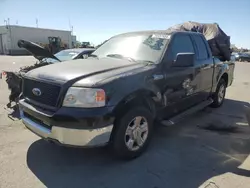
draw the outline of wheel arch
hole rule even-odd
[[[145,105],[145,107],[153,114],[154,118],[156,114],[156,106],[161,100],[161,95],[154,92],[150,90],[146,89],[139,89],[127,95],[121,100],[120,100],[116,106],[113,111],[114,117],[122,115],[126,109],[131,108],[136,105]]]
[[[229,78],[228,73],[224,72],[221,76],[219,80],[218,79],[218,84],[220,80],[223,79],[224,79],[225,83],[226,81],[226,86],[228,86],[228,80]]]

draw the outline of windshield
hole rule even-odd
[[[53,55],[56,57],[60,60],[63,61],[71,60],[79,54],[79,52],[67,50],[63,50]],[[58,62],[56,59],[49,58],[45,58],[47,62],[53,63]]]
[[[70,60],[74,58],[75,56],[79,54],[79,52],[72,51],[68,50],[63,50],[59,52],[55,54],[54,54],[57,58],[63,61]]]
[[[93,51],[92,56],[95,56],[99,58],[108,57],[117,58],[122,57],[126,57],[132,59],[136,61],[143,61],[152,62],[156,63],[160,58],[164,49],[164,48],[169,40],[170,36],[165,34],[124,34],[126,35],[122,35],[114,37],[107,41],[94,52]]]

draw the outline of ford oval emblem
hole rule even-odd
[[[42,93],[40,89],[38,88],[34,88],[33,87],[32,92],[35,96],[41,96]]]

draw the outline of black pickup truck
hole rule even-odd
[[[208,106],[219,107],[223,103],[227,87],[231,85],[233,80],[234,63],[229,61],[223,62],[211,55],[210,47],[202,34],[191,32],[178,32],[166,33],[166,31],[143,31],[122,34],[112,37],[101,46],[88,59],[71,61],[46,66],[32,70],[25,74],[23,80],[23,99],[19,103],[22,121],[28,129],[46,140],[68,146],[92,147],[108,144],[118,156],[129,159],[139,156],[147,147],[152,136],[153,130],[154,122],[160,122],[164,125],[174,124],[187,115]]]

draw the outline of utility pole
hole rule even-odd
[[[13,50],[12,46],[13,47],[12,41],[13,43],[12,38],[12,33],[10,23],[10,18],[7,18],[7,23],[9,31],[10,37],[10,47],[11,49],[9,51],[10,55],[12,55],[12,48]]]
[[[4,20],[4,22],[6,26],[7,30],[8,28],[8,24],[7,20]]]
[[[68,17],[68,21],[70,32],[71,30],[71,26],[72,28],[71,24],[70,17]]]
[[[69,45],[72,45],[71,48],[74,46],[72,39],[73,31],[73,26],[71,25],[71,21],[69,15],[68,17],[68,22],[70,31],[71,35],[70,33],[70,39],[68,40],[72,42],[70,42],[71,44]]]
[[[36,17],[36,26],[38,29],[38,19]]]
[[[68,19],[69,23],[69,28],[73,36],[73,25],[71,25],[71,21],[69,17]]]

